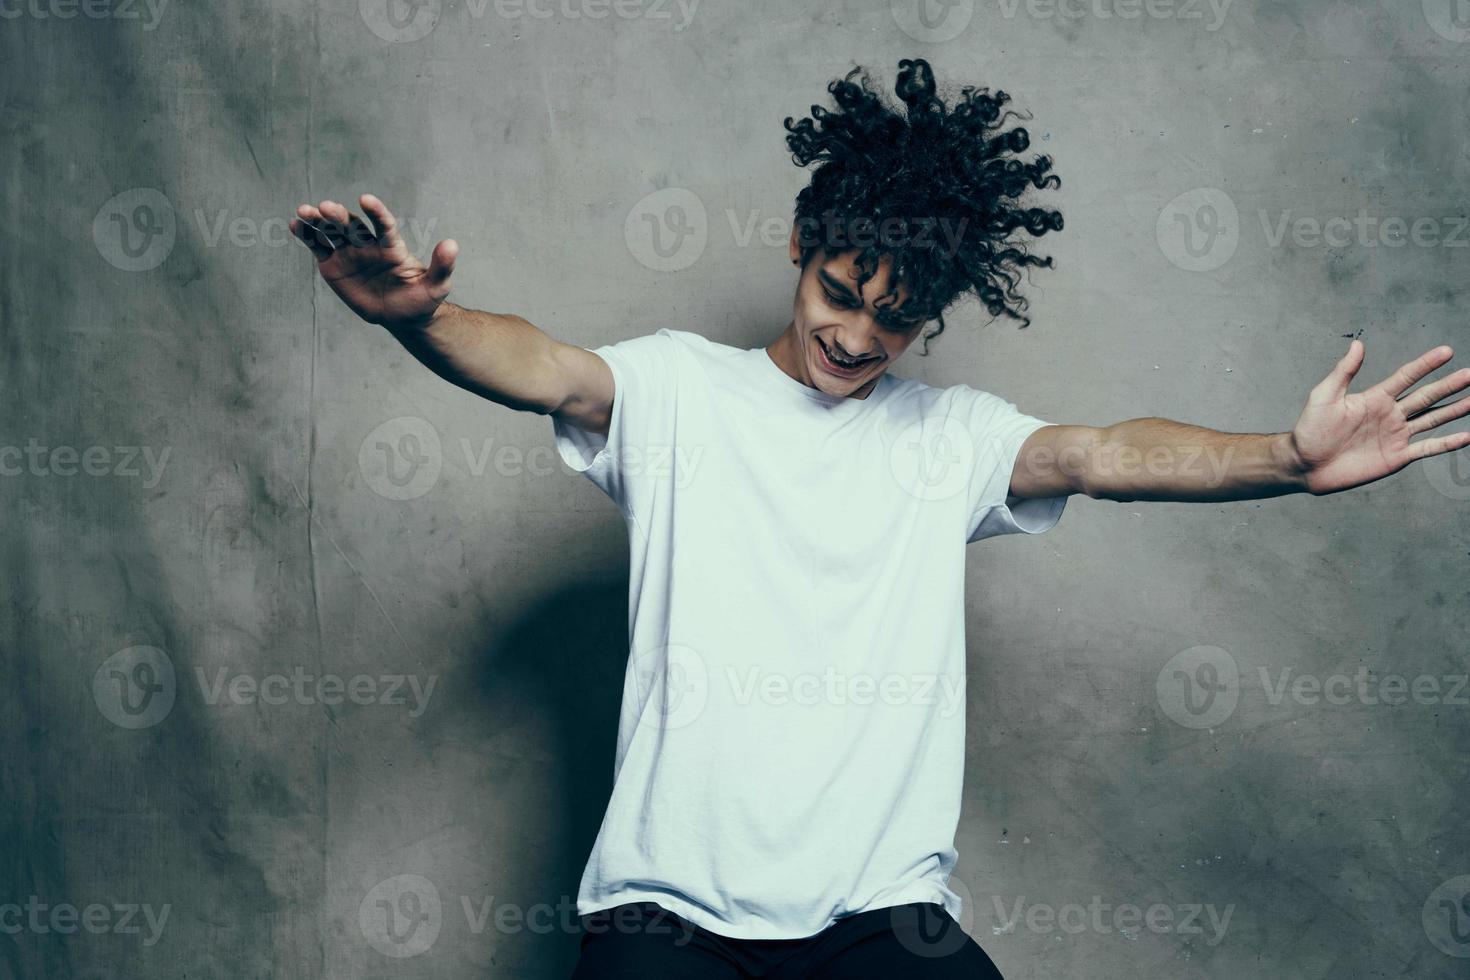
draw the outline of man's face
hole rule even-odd
[[[888,296],[891,260],[884,256],[874,274],[859,290],[856,250],[833,254],[818,250],[801,271],[795,296],[792,325],[773,350],[779,365],[802,382],[832,395],[866,398],[880,377],[920,334],[925,321],[899,312],[909,294],[901,283],[893,296]],[[794,261],[799,261],[800,255],[794,234],[790,252]],[[858,362],[849,368],[843,362]]]

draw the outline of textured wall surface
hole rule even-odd
[[[893,370],[935,384],[973,383],[1052,421],[1103,424],[1152,414],[1233,431],[1283,431],[1358,330],[1368,346],[1362,385],[1443,341],[1470,353],[1466,306],[1470,18],[1456,1],[1118,0],[798,3],[637,0],[349,0],[273,5],[141,0],[2,0],[4,245],[0,245],[0,568],[7,598],[0,621],[0,977],[564,977],[576,956],[569,908],[608,793],[625,650],[626,541],[615,507],[553,456],[550,421],[479,400],[440,381],[330,295],[284,226],[296,203],[375,192],[400,214],[420,255],[443,236],[462,243],[454,300],[527,318],[562,339],[588,347],[673,326],[746,347],[768,344],[788,321],[793,281],[783,242],[802,173],[788,161],[781,126],[856,61],[890,85],[899,57],[926,56],[942,81],[1004,87],[1029,114],[1034,149],[1054,156],[1067,230],[1044,241],[1058,268],[1033,274],[1031,329],[962,309],[926,359],[913,349]],[[1055,530],[969,549],[969,761],[956,888],[968,897],[965,924],[1010,978],[1459,977],[1470,961],[1470,693],[1464,689],[1470,584],[1470,462],[1438,459],[1351,493],[1223,504],[1117,504],[1075,497]]]

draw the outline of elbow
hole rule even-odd
[[[1135,498],[1125,495],[1118,490],[1100,481],[1088,480],[1079,492],[1090,499],[1117,502],[1132,502]]]
[[[534,396],[526,401],[526,410],[545,416],[557,415],[568,410],[574,402],[575,389],[568,379],[574,377],[574,365],[567,362],[568,347],[543,334],[544,342],[531,375],[537,379],[533,386]]]
[[[1117,500],[1116,488],[1112,486],[1102,462],[1107,456],[1106,447],[1109,436],[1109,429],[1104,427],[1093,427],[1087,430],[1085,437],[1069,448],[1070,460],[1062,459],[1064,470],[1068,475],[1076,493],[1097,500]]]
[[[1131,503],[1141,499],[1140,492],[1143,488],[1133,468],[1120,465],[1120,457],[1127,457],[1127,451],[1120,452],[1120,446],[1113,442],[1111,428],[1094,428],[1081,443],[1078,455],[1081,461],[1075,468],[1068,468],[1077,492],[1091,499],[1121,503]]]

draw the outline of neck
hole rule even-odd
[[[799,346],[799,336],[793,321],[766,349],[767,353],[780,369],[790,377],[808,387],[821,390],[810,378],[807,368],[808,360]],[[867,398],[877,384],[878,375],[847,395],[847,397],[863,400]]]

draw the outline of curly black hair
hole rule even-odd
[[[1061,186],[1049,156],[1041,155],[1028,164],[1012,157],[1030,147],[1030,135],[1020,126],[1001,132],[1009,118],[1030,118],[1002,108],[1011,98],[1003,91],[965,86],[951,109],[937,94],[933,71],[925,59],[900,60],[895,90],[907,109],[890,108],[871,88],[861,66],[827,85],[838,110],[812,105],[810,118],[784,120],[787,143],[798,166],[820,163],[796,199],[795,220],[803,269],[815,251],[840,252],[856,249],[861,284],[872,277],[883,255],[892,256],[891,281],[909,288],[902,316],[939,324],[924,342],[944,331],[944,312],[967,291],[975,293],[992,317],[1006,315],[1028,326],[1027,301],[1014,291],[1025,266],[1054,267],[1053,260],[1029,255],[1016,232],[1038,236],[1064,227],[1059,211],[1021,206],[1019,198],[1029,185],[1039,189]]]

